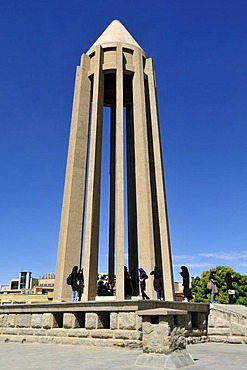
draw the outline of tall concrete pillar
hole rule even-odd
[[[116,217],[116,286],[116,298],[120,300],[124,298],[124,268],[123,270],[124,262],[124,139],[123,116],[123,60],[122,45],[118,43],[116,51],[116,165]]]
[[[125,298],[124,283],[124,265],[137,274],[140,266],[149,274],[157,264],[162,270],[165,300],[174,300],[172,267],[163,168],[153,65],[150,59],[120,22],[113,21],[85,55],[83,54],[81,64],[77,72],[68,157],[60,231],[54,296],[56,301],[70,299],[70,287],[66,286],[66,277],[74,265],[80,265],[83,259],[85,286],[83,300],[87,301],[96,299],[99,251],[100,209],[100,192],[102,168],[102,145],[109,145],[110,157],[108,171],[109,175],[109,210],[104,210],[106,217],[109,213],[108,272],[110,282],[116,282],[116,299],[121,300]],[[110,124],[110,138],[102,144],[102,132],[106,124]],[[147,282],[147,293],[151,298],[156,299],[151,277]],[[111,111],[110,123],[104,119],[104,107],[109,107]],[[124,251],[128,253],[127,259]]]
[[[110,191],[109,214],[109,240],[108,263],[108,278],[110,284],[114,284],[114,267],[115,245],[115,209],[116,201],[115,192],[116,170],[115,164],[116,162],[116,108],[114,105],[111,109],[110,135],[110,186],[109,193]]]
[[[90,106],[91,83],[88,74],[88,70],[90,63],[90,59],[88,55],[84,54],[81,60],[81,65],[77,67],[74,96],[71,124],[70,138],[68,152],[66,174],[63,199],[61,219],[59,240],[57,258],[54,300],[59,301],[66,301],[71,294],[71,289],[66,283],[66,279],[74,265],[80,265],[81,259],[82,236],[85,190],[87,157],[88,137],[88,130]]]
[[[104,97],[104,76],[102,68],[103,58],[103,51],[100,45],[97,45],[95,52],[94,74],[93,81],[93,94],[92,113],[91,124],[90,149],[88,171],[88,191],[87,196],[86,219],[85,241],[84,262],[84,277],[85,285],[84,300],[91,300],[95,299],[95,294],[97,285],[98,259],[99,227],[100,205],[101,164],[102,144],[103,103]]]
[[[174,300],[174,290],[173,277],[169,230],[165,190],[165,186],[163,168],[162,152],[161,147],[159,125],[158,113],[156,95],[155,77],[154,72],[152,59],[150,58],[146,60],[146,66],[145,71],[148,77],[148,89],[150,106],[151,126],[151,130],[152,135],[151,139],[153,144],[154,171],[153,172],[155,179],[154,179],[156,187],[157,215],[157,219],[155,224],[158,228],[159,242],[160,243],[159,248],[161,252],[162,264],[162,270],[164,286],[164,291],[166,300]]]
[[[146,103],[145,99],[144,78],[143,58],[141,49],[136,49],[133,58],[135,70],[133,78],[133,95],[134,117],[134,136],[135,158],[136,188],[137,223],[139,260],[139,266],[143,268],[148,273],[153,270],[155,263],[155,251],[153,229],[153,221],[150,176],[148,145],[147,126]],[[149,283],[147,287],[147,293],[149,297],[155,298],[155,293]]]

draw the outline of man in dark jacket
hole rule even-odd
[[[227,272],[225,277],[225,281],[227,286],[227,290],[228,296],[229,304],[233,304],[233,299],[235,292],[234,286],[233,285],[233,281],[235,281],[234,277],[233,276],[230,272]]]

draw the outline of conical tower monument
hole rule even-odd
[[[80,66],[77,67],[64,191],[57,259],[54,301],[69,301],[72,289],[66,283],[66,279],[74,265],[80,266],[83,257],[85,286],[83,300],[87,301],[96,299],[99,252],[100,207],[102,164],[102,135],[104,120],[104,107],[110,107],[110,136],[108,142],[110,150],[109,177],[109,216],[108,271],[109,281],[116,284],[116,300],[124,300],[124,253],[126,245],[128,252],[128,269],[138,275],[138,268],[142,267],[149,275],[155,265],[159,266],[162,272],[165,300],[174,300],[173,278],[165,190],[154,72],[152,59],[147,57],[143,50],[120,22],[115,19],[86,53],[82,55]],[[151,276],[147,281],[147,293],[150,298],[156,299]]]

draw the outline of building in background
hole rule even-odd
[[[55,277],[55,273],[46,273],[40,278],[33,278],[31,272],[23,272],[22,270],[19,274],[18,278],[11,279],[9,285],[0,285],[0,304],[26,303],[30,303],[47,302],[53,300],[53,294]]]

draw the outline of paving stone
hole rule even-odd
[[[70,344],[52,344],[51,337],[38,337],[39,343],[29,343],[25,342],[13,343],[11,341],[4,343],[0,341],[0,352],[5,355],[0,357],[0,369],[7,370],[67,370],[73,368],[81,370],[94,370],[98,369],[105,370],[111,369],[112,370],[154,370],[154,367],[135,366],[135,362],[142,351],[138,349],[119,348],[121,341],[115,341],[115,347],[93,347],[95,340],[84,338],[64,338],[63,342],[69,343],[71,339],[78,339],[78,341],[72,341],[74,345]],[[201,343],[187,346],[187,352],[191,354],[195,362],[191,369],[196,370],[206,370],[210,369],[225,370],[246,370],[246,344]],[[59,337],[54,339],[59,342]],[[111,339],[110,345],[114,344]]]

